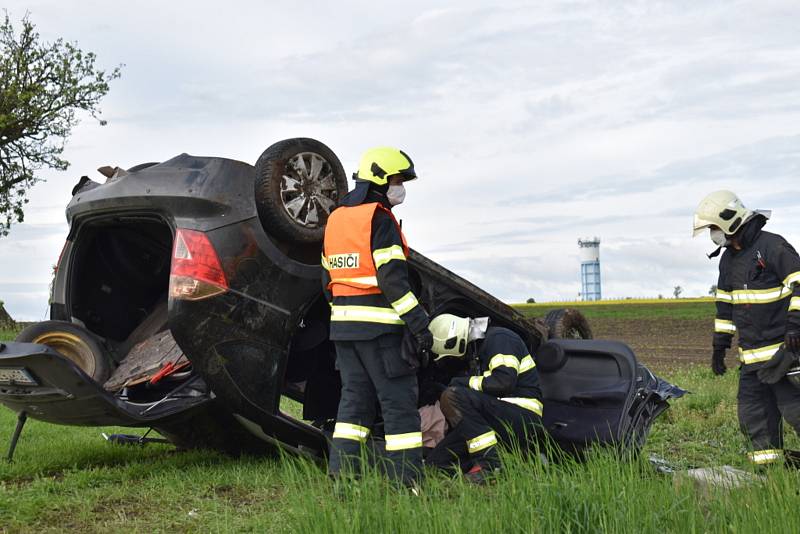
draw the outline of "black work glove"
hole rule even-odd
[[[763,363],[761,368],[757,372],[759,380],[766,384],[775,384],[783,378],[792,366],[796,363],[797,359],[795,354],[782,347],[772,356],[771,359]]]
[[[433,335],[427,327],[419,331],[414,333],[414,338],[417,344],[418,350],[421,352],[425,352],[429,351],[432,347],[433,343]]]
[[[715,375],[719,376],[724,375],[727,369],[724,361],[726,352],[725,348],[714,348],[711,365],[712,370]]]
[[[795,354],[800,354],[800,330],[787,330],[785,337],[784,343],[787,351],[791,352]]]
[[[420,355],[420,351],[414,335],[410,332],[408,328],[405,328],[401,344],[401,358],[405,361],[412,367],[416,369],[420,367],[422,363]]]
[[[415,368],[423,367],[427,367],[429,363],[429,351],[433,342],[433,337],[430,331],[426,327],[423,332],[415,333],[411,333],[409,329],[405,327],[401,345],[401,358]]]

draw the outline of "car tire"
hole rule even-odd
[[[36,323],[27,327],[19,333],[15,340],[19,342],[36,343],[47,345],[75,364],[96,382],[102,385],[110,376],[112,370],[108,353],[99,340],[85,328],[69,322],[52,320]]]
[[[551,311],[545,316],[544,321],[548,329],[548,334],[550,339],[556,338],[573,339],[592,339],[592,332],[588,322],[581,312],[575,309],[557,309]]]
[[[265,230],[281,239],[297,243],[320,243],[324,236],[324,228],[329,215],[347,192],[347,179],[341,163],[333,151],[321,142],[307,138],[294,138],[276,142],[263,152],[256,163],[255,199],[260,221]]]

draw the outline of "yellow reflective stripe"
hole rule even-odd
[[[332,283],[353,283],[371,287],[378,287],[377,277],[373,276],[367,276],[365,277],[361,277],[347,278],[337,277],[332,279]]]
[[[482,391],[482,384],[484,377],[485,376],[472,376],[469,380],[469,386],[470,388],[478,391]]]
[[[789,296],[792,292],[787,287],[782,286],[761,290],[736,290],[731,293],[734,304],[759,304],[776,302]]]
[[[800,311],[800,297],[792,297],[790,301],[789,307],[788,310],[791,311]]]
[[[321,263],[322,267],[326,270],[330,270],[329,264],[324,254],[321,257]]]
[[[399,299],[391,303],[391,305],[400,316],[409,312],[419,304],[417,299],[413,293],[414,292],[409,291],[408,293]]]
[[[800,271],[792,273],[785,278],[783,282],[783,285],[788,288],[797,283],[800,284]]]
[[[406,257],[403,248],[399,245],[394,245],[389,247],[373,251],[373,257],[376,270],[386,263],[396,259],[405,261]]]
[[[536,364],[531,355],[526,355],[522,360],[519,368],[518,373],[521,374],[530,370],[536,367]]]
[[[726,302],[733,302],[732,294],[729,292],[723,290],[717,289],[715,293],[715,297],[717,301]]]
[[[779,449],[772,449],[770,450],[761,450],[748,453],[748,457],[750,461],[756,464],[765,464],[783,460],[783,451]]]
[[[357,441],[363,443],[365,442],[370,431],[368,428],[358,425],[340,422],[336,422],[334,429],[333,436],[334,439],[347,439]]]
[[[532,398],[500,398],[500,400],[514,404],[528,410],[532,411],[541,417],[543,410],[543,405],[538,399]]]
[[[771,345],[755,349],[745,350],[739,349],[739,358],[742,363],[747,364],[757,363],[769,360],[781,348],[782,343]]]
[[[412,432],[414,433],[396,434],[392,435],[388,433],[385,437],[386,443],[386,451],[393,451],[404,450],[414,448],[418,448],[423,446],[422,432]]]
[[[497,444],[496,434],[493,430],[467,441],[468,450],[471,455]]]
[[[736,327],[733,322],[729,320],[719,319],[715,319],[715,332],[722,333],[736,333]]]
[[[502,366],[510,367],[511,368],[518,372],[519,371],[520,363],[517,357],[513,355],[496,354],[490,359],[489,364],[489,370],[492,371],[497,367]]]
[[[368,322],[387,324],[397,324],[401,325],[405,323],[393,309],[378,307],[346,305],[334,305],[331,306],[331,321],[345,321]]]

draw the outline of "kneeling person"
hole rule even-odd
[[[463,318],[453,315],[443,314],[432,320],[429,327],[435,340],[431,349],[439,358],[446,356],[464,357],[468,350],[475,351],[480,374],[453,378],[440,397],[441,408],[452,430],[428,460],[435,465],[451,459],[455,455],[471,464],[466,476],[471,481],[481,483],[495,470],[501,467],[496,445],[518,445],[524,449],[529,448],[546,435],[542,422],[541,392],[535,363],[525,344],[518,334],[503,327],[488,327],[488,318],[476,319]]]

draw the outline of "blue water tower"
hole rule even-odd
[[[581,264],[581,300],[586,301],[596,301],[601,300],[601,279],[599,253],[600,239],[596,237],[593,239],[577,240],[580,248]]]

